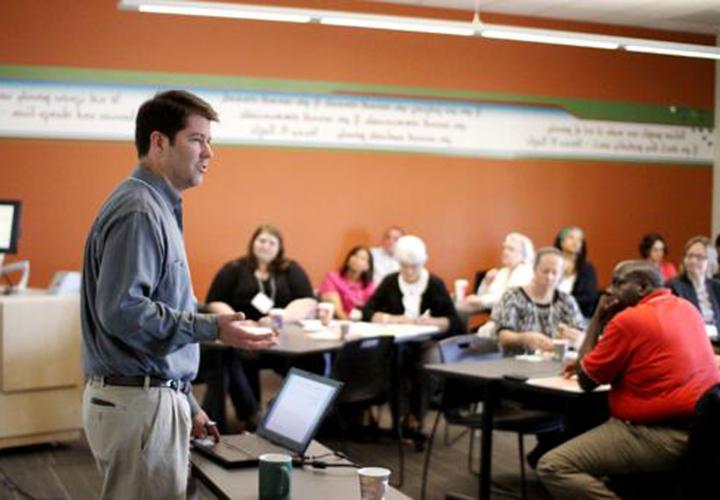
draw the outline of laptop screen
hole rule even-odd
[[[265,414],[257,430],[257,434],[271,441],[281,445],[297,453],[302,454],[312,440],[319,425],[335,399],[342,384],[337,381],[301,370],[292,368],[288,373],[281,388],[272,405]]]

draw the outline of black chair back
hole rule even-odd
[[[345,383],[337,399],[337,404],[356,404],[374,401],[381,401],[387,398],[390,375],[391,356],[394,339],[388,336],[379,336],[346,342],[337,354],[333,365],[332,378]]]
[[[710,498],[716,498],[717,492],[713,495],[712,491],[716,491],[717,476],[720,471],[720,412],[720,383],[707,390],[697,403],[692,417],[685,460],[686,460],[685,476],[684,480],[686,497],[695,499]]]

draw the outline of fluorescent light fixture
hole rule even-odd
[[[312,17],[298,9],[291,9],[211,2],[196,2],[165,0],[155,1],[127,1],[123,0],[119,4],[119,8],[126,10],[136,10],[146,13],[173,14],[178,15],[215,17],[254,20],[299,23],[310,23]]]
[[[179,0],[119,0],[118,9],[171,14],[299,23],[318,23],[324,25],[463,36],[482,36],[486,38],[602,49],[616,49],[654,54],[720,60],[720,48],[712,46],[671,42],[566,31],[497,25],[480,23],[359,13],[286,7],[275,7],[223,2]]]
[[[702,58],[720,60],[720,49],[710,47],[704,48],[701,46],[691,46],[691,48],[682,47],[678,48],[670,44],[668,46],[654,45],[639,45],[629,44],[623,46],[627,51],[645,53],[696,58]]]
[[[467,23],[451,22],[443,22],[431,20],[404,18],[395,18],[391,19],[380,16],[367,16],[336,15],[321,17],[319,22],[324,25],[379,29],[403,31],[451,35],[464,36],[472,36],[476,34],[476,29],[471,25]]]
[[[605,49],[619,49],[620,43],[604,39],[605,37],[594,36],[589,34],[544,30],[496,27],[489,28],[487,26],[481,30],[481,36],[488,38],[549,44]]]

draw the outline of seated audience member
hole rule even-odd
[[[278,229],[270,225],[261,225],[254,232],[249,242],[246,255],[225,264],[216,275],[207,294],[206,307],[210,312],[243,312],[247,319],[265,323],[271,308],[283,308],[297,298],[313,297],[312,287],[304,270],[295,262],[286,258],[282,235]],[[211,418],[221,424],[225,423],[225,387],[228,388],[238,419],[249,422],[251,428],[256,422],[259,409],[259,391],[258,368],[251,360],[243,358],[238,350],[214,352],[221,358],[213,363],[207,363],[211,368],[208,378],[208,389],[204,398],[203,407]]]
[[[500,269],[494,268],[487,271],[475,294],[467,296],[463,303],[473,309],[491,309],[500,299],[505,291],[510,288],[524,286],[530,282],[533,276],[534,247],[530,239],[526,236],[519,233],[511,233],[506,236],[502,246],[501,261],[502,266]]]
[[[373,281],[378,286],[386,276],[399,270],[399,265],[394,254],[394,247],[397,240],[405,234],[403,229],[397,226],[391,226],[384,231],[381,247],[373,247],[370,249],[373,259]]]
[[[340,319],[360,319],[362,314],[361,310],[376,288],[373,279],[373,259],[369,250],[363,246],[356,246],[348,253],[339,271],[332,271],[327,273],[320,287],[321,300],[335,304],[335,316]]]
[[[552,450],[541,458],[537,470],[540,480],[556,499],[593,498],[618,498],[603,481],[609,476],[670,471],[680,465],[686,446],[690,419],[696,403],[706,390],[720,381],[712,350],[706,336],[702,318],[692,305],[671,295],[670,291],[662,288],[663,280],[656,266],[646,261],[627,261],[619,264],[614,271],[611,285],[597,307],[576,362],[571,362],[566,368],[566,375],[577,374],[579,386],[588,392],[601,384],[611,384],[609,396],[611,417],[608,421]]]
[[[508,289],[493,309],[490,319],[495,323],[498,341],[505,354],[515,354],[534,350],[552,351],[553,347],[552,338],[568,339],[571,345],[580,343],[585,321],[574,298],[570,295],[557,289],[563,273],[564,259],[560,251],[552,247],[546,247],[539,250],[535,258],[533,279],[526,286]]]
[[[687,243],[681,268],[681,274],[667,282],[667,286],[671,289],[673,293],[689,301],[699,310],[706,325],[717,335],[717,329],[720,324],[720,281],[709,277],[708,264],[708,250],[711,244],[709,238],[702,236],[692,237]]]
[[[395,245],[395,255],[400,265],[400,271],[386,276],[364,307],[363,316],[365,320],[380,323],[394,323],[432,325],[438,327],[443,332],[455,334],[460,332],[460,324],[451,298],[442,280],[438,277],[429,273],[425,266],[428,257],[425,245],[419,237],[407,235],[400,238]],[[401,361],[404,383],[407,389],[401,393],[408,395],[409,401],[405,401],[405,407],[410,406],[404,412],[404,431],[406,436],[414,440],[417,448],[421,449],[425,439],[420,429],[426,412],[428,389],[422,367],[424,363],[433,361],[437,354],[433,342],[408,344],[403,350],[404,356]]]
[[[587,259],[587,245],[583,230],[577,227],[565,227],[557,235],[554,246],[562,251],[565,262],[564,273],[559,286],[559,290],[572,295],[577,302],[583,315],[587,318],[592,315],[597,299],[597,279],[595,267]]]
[[[650,233],[643,236],[639,246],[640,255],[644,259],[657,266],[664,280],[667,281],[673,278],[677,275],[677,270],[674,264],[664,259],[668,253],[668,247],[663,237],[657,233]]]

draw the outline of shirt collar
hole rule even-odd
[[[181,209],[181,205],[182,201],[180,191],[175,188],[164,178],[155,173],[147,167],[141,164],[134,171],[131,175],[131,177],[141,180],[153,187],[162,197],[168,204],[174,212]]]
[[[659,288],[645,296],[639,301],[637,305],[644,304],[653,300],[657,298],[666,297],[671,295],[671,290],[666,288]]]

